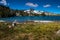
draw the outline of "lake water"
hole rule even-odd
[[[0,18],[0,20],[3,20],[9,22],[14,22],[12,21],[16,20],[20,22],[28,21],[31,20],[31,21],[34,20],[43,20],[54,21],[60,21],[60,16],[14,16],[16,17],[4,18]]]

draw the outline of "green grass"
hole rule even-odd
[[[56,33],[60,28],[60,23],[58,22],[54,22],[50,23],[31,23],[21,24],[17,24],[14,28],[10,28],[7,26],[12,24],[10,23],[0,23],[0,40],[60,40],[60,37],[56,35]]]

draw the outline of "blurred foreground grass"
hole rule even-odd
[[[0,40],[60,40],[60,37],[56,35],[56,33],[59,29],[60,31],[60,23],[58,22],[54,22],[50,23],[28,23],[22,24],[24,23],[18,24],[15,26],[11,28],[9,28],[9,25],[11,25],[11,23],[0,23]]]

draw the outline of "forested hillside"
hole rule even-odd
[[[6,6],[0,5],[0,17],[8,17],[15,16],[15,13],[13,11],[12,13],[10,8]]]

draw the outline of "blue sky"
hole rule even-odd
[[[8,6],[13,9],[23,10],[24,9],[34,8],[36,10],[40,10],[49,12],[56,13],[60,13],[60,0],[0,0],[0,4]]]

